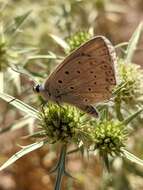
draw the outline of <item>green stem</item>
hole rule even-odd
[[[55,190],[60,190],[61,186],[62,178],[64,176],[65,172],[65,163],[66,155],[67,145],[64,144],[61,149],[60,157],[58,162],[57,173],[56,182],[55,186]]]
[[[103,161],[103,164],[108,172],[109,174],[110,172],[110,167],[108,155],[105,151],[105,153],[101,152],[103,153],[100,153],[100,155]]]
[[[115,103],[115,108],[117,117],[119,121],[123,121],[124,120],[123,116],[121,112],[121,101],[118,101],[116,98]]]

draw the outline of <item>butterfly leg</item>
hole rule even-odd
[[[98,117],[98,113],[94,107],[90,105],[82,105],[78,106],[80,109],[89,114],[93,116],[94,117]]]

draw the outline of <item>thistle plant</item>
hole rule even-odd
[[[104,162],[107,169],[109,170],[110,162],[110,158],[114,159],[118,157],[124,158],[143,166],[143,161],[128,151],[127,142],[128,138],[130,135],[130,129],[128,126],[136,117],[140,115],[143,110],[141,106],[132,114],[128,113],[125,115],[122,114],[122,102],[125,102],[127,104],[135,103],[140,105],[139,101],[142,95],[141,91],[142,77],[142,70],[138,68],[138,66],[132,64],[127,67],[124,60],[120,59],[119,69],[120,79],[120,83],[114,93],[115,97],[113,109],[117,112],[117,117],[110,112],[110,105],[99,105],[98,109],[100,117],[96,119],[82,112],[76,108],[70,105],[58,105],[54,103],[49,103],[41,107],[40,111],[35,110],[34,108],[26,104],[19,100],[4,93],[0,93],[0,97],[11,104],[35,119],[35,117],[38,121],[35,132],[32,134],[28,135],[28,138],[34,138],[36,142],[27,146],[21,147],[21,150],[14,155],[0,167],[0,171],[4,169],[13,163],[21,157],[27,154],[32,151],[42,147],[47,144],[61,145],[61,149],[59,158],[56,165],[50,173],[56,172],[55,190],[61,190],[62,178],[65,175],[69,177],[72,177],[66,169],[66,158],[75,152],[81,152],[84,156],[84,151],[94,155],[97,151]],[[88,38],[88,34],[81,33],[71,38],[70,38],[68,46],[70,51],[76,48],[79,44],[84,42]],[[131,58],[131,44],[137,43],[138,38],[136,38],[139,33],[141,25],[134,35],[135,37],[132,41],[129,45],[128,51]],[[75,149],[69,151],[69,145],[74,144]],[[63,42],[66,52],[67,43],[65,46],[65,41]],[[129,60],[129,56],[127,56],[127,60]],[[57,38],[53,37],[57,40]]]
[[[105,163],[106,167],[109,168],[109,163],[108,159],[110,156],[114,158],[118,156],[125,156],[136,163],[143,164],[143,162],[134,156],[126,150],[126,140],[128,136],[127,126],[137,115],[141,113],[143,109],[141,109],[127,118],[123,121],[115,120],[106,116],[109,114],[107,110],[103,110],[100,114],[101,115],[99,120],[94,119],[79,111],[77,108],[65,105],[66,106],[62,107],[56,104],[52,103],[49,104],[44,108],[39,113],[31,107],[16,99],[12,104],[17,107],[19,103],[24,109],[23,109],[27,114],[28,109],[30,114],[34,116],[36,115],[39,121],[40,127],[35,133],[28,136],[36,139],[40,139],[36,143],[23,147],[19,152],[14,155],[4,164],[0,168],[2,170],[7,167],[21,157],[30,152],[43,146],[48,143],[56,144],[60,143],[62,147],[58,163],[51,172],[57,172],[57,177],[55,185],[55,189],[60,189],[62,177],[64,175],[71,176],[66,170],[66,157],[68,153],[68,145],[75,144],[76,148],[72,152],[78,151],[82,151],[85,149],[89,152],[94,154],[95,150],[98,150],[99,154]],[[13,97],[1,93],[1,97],[7,101],[13,100]]]

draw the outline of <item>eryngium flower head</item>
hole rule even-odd
[[[88,40],[92,37],[92,34],[89,32],[79,32],[75,34],[74,35],[67,39],[67,42],[69,46],[69,49],[66,50],[67,55],[68,54],[79,47],[79,46]]]
[[[117,90],[118,88],[120,89],[117,94],[117,100],[122,102],[122,101],[127,104],[131,106],[135,106],[138,102],[139,103],[143,101],[143,71],[140,66],[136,64],[130,63],[129,64],[125,63],[124,62],[123,60],[119,60],[119,71],[121,83],[118,87],[117,85]]]
[[[108,154],[112,156],[119,155],[120,155],[121,151],[121,147],[122,149],[125,145],[124,144],[127,138],[127,131],[122,123],[118,121],[106,120],[102,120],[97,123],[94,131],[94,143],[95,149],[97,149],[101,154],[101,155],[106,153],[108,156]]]
[[[42,112],[40,113],[41,121],[40,125],[44,130],[45,136],[48,140],[51,143],[55,143],[58,141],[65,143],[71,142],[74,138],[76,131],[80,124],[79,117],[80,119],[80,111],[76,109],[76,108],[69,105],[60,106],[56,104],[52,103],[49,103],[48,106],[44,107]]]

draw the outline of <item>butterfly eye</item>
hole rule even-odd
[[[34,92],[39,93],[40,91],[40,85],[39,84],[35,86],[34,85],[33,90]]]

